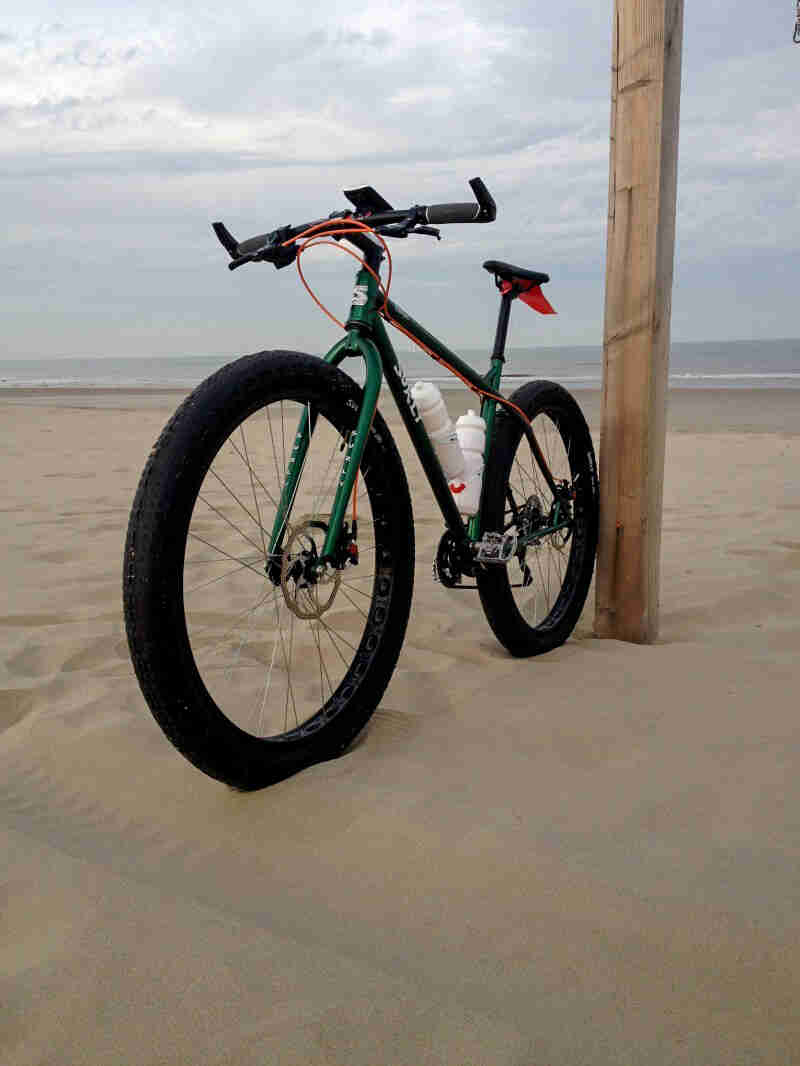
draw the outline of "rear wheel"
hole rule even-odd
[[[133,506],[127,538],[123,579],[126,625],[133,662],[147,703],[167,736],[183,754],[205,773],[242,789],[260,787],[343,750],[366,723],[388,684],[402,644],[411,603],[414,545],[410,498],[399,455],[380,414],[375,414],[357,482],[357,521],[349,508],[336,566],[323,575],[318,565],[349,434],[356,425],[363,392],[344,373],[311,356],[276,351],[244,357],[211,377],[186,400],[162,433],[145,468]],[[303,415],[314,428],[277,554],[269,555],[270,538],[297,431]]]
[[[484,479],[483,529],[517,535],[517,551],[505,566],[487,564],[476,573],[480,599],[490,625],[498,640],[515,656],[533,656],[562,644],[573,631],[584,605],[592,577],[598,532],[598,486],[594,451],[588,427],[576,402],[561,386],[548,382],[533,382],[519,388],[510,398],[530,419],[535,436],[559,489],[557,496],[550,490],[532,453],[518,417],[499,410]]]

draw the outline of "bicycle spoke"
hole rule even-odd
[[[326,493],[330,477],[330,473],[338,447],[338,441],[334,440],[325,473],[322,478],[319,491],[312,504],[311,513],[316,514],[320,501],[325,498]],[[334,478],[336,474],[336,470],[334,467]],[[312,478],[312,486],[313,484],[313,476]]]
[[[184,596],[188,596],[195,592],[226,579],[234,574],[239,573],[246,568],[243,564],[236,567],[236,568],[214,578],[212,578],[200,584],[184,590]]]
[[[249,510],[239,498],[214,469],[213,466],[209,469],[209,473],[217,479],[231,496],[239,505],[244,512],[249,516],[256,526],[260,528],[260,522]]]
[[[292,659],[294,636],[295,616],[292,612],[290,620],[289,651],[288,660],[290,665],[287,668],[287,689],[284,707],[284,732],[287,728],[289,700],[291,690],[291,672],[290,668]],[[294,705],[294,698],[292,702],[295,715],[295,724],[299,724],[297,717],[296,708]]]
[[[264,575],[262,570],[260,570],[247,561],[232,555],[217,546],[206,540],[190,530],[188,536],[193,539],[197,540],[234,562],[240,563],[242,567],[247,568],[251,570],[263,579]]]
[[[241,458],[248,470],[251,480],[251,485],[254,480],[262,488],[269,501],[274,507],[278,507],[278,503],[259,477],[250,462],[244,442],[244,428],[241,427],[243,439],[245,446],[245,455],[240,453],[233,439],[229,438],[228,442],[237,455]],[[259,524],[261,524],[259,508],[256,496],[255,489],[253,488],[254,501],[259,518]]]
[[[368,617],[367,613],[356,603],[345,589],[344,585],[340,585],[340,590],[345,597],[365,619]],[[360,590],[353,589],[352,591],[356,592]]]
[[[318,621],[329,636],[337,652],[345,665],[348,665],[346,660],[342,654],[336,643],[336,639],[341,641],[354,652],[358,649],[345,639],[338,631],[334,631],[321,617]]]
[[[263,721],[264,713],[271,683],[278,643],[277,633],[273,645],[273,649],[269,667],[265,681],[260,707],[257,725],[258,734],[261,734],[263,730]]]
[[[534,626],[539,625],[550,613],[558,600],[565,577],[570,549],[570,539],[563,541],[564,531],[560,530],[533,541],[527,545],[520,560],[523,581],[510,587],[521,590],[514,594],[529,623]],[[533,499],[537,499],[544,521],[553,513],[554,499],[525,440],[521,439],[513,460],[508,485],[507,505],[504,509],[504,525],[507,530],[520,525],[520,508]],[[573,444],[571,436],[563,437],[555,419],[541,413],[533,420],[533,429],[545,459],[556,481],[571,481],[571,459]],[[533,583],[526,587],[524,579],[526,564]]]
[[[255,542],[238,526],[225,515],[220,509],[216,507],[205,497],[201,494],[198,494],[198,498],[217,514],[232,528],[238,533],[249,543],[259,551],[259,545]],[[266,559],[266,550],[264,550],[264,556]],[[262,535],[263,538],[263,529],[261,529]]]
[[[363,577],[358,577],[347,580],[346,586],[349,591],[362,596],[370,601],[372,600],[372,595],[364,592],[364,591],[353,586],[352,582],[362,580],[374,580],[374,573]],[[343,581],[341,588],[344,589],[345,585]]]
[[[358,485],[361,573],[341,572],[332,583],[320,584],[313,568],[323,546],[341,470],[339,458],[350,433],[334,425],[311,401],[278,400],[239,424],[220,449],[201,486],[188,536],[195,550],[186,555],[184,607],[198,665],[212,695],[226,715],[257,736],[278,736],[300,727],[329,701],[346,675],[369,621],[375,575],[375,528],[365,471],[360,471]],[[301,423],[306,426],[307,439],[282,520],[278,523],[280,551],[272,565],[280,569],[268,572],[269,547],[285,485],[290,456]],[[254,591],[253,576],[260,582]]]
[[[270,413],[270,405],[265,405],[265,412],[268,424],[268,428],[272,449],[272,454],[275,462],[276,478],[276,482],[279,494],[284,481],[278,463],[278,452],[275,443]],[[279,503],[275,500],[274,505],[277,509]]]
[[[270,596],[274,594],[274,590],[270,589],[264,595],[256,604],[238,613],[228,627],[209,651],[205,648],[204,664],[207,665],[227,644],[227,640],[242,619],[247,615],[253,616],[261,607],[266,605]],[[192,638],[196,645],[200,644],[200,638],[214,627],[213,623],[199,629],[192,627]]]
[[[324,661],[321,644],[319,637],[319,627],[312,625],[310,629],[317,648],[320,666],[320,698],[321,704],[325,702],[324,688],[322,683],[323,673],[328,684],[329,691],[329,695],[333,694],[333,688],[327,668]]]

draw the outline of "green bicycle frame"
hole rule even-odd
[[[376,279],[369,270],[362,268],[357,275],[345,336],[325,355],[325,361],[336,366],[349,357],[357,356],[364,360],[366,371],[363,401],[355,430],[349,435],[320,562],[334,561],[345,514],[365,448],[384,376],[409,434],[448,529],[460,540],[478,541],[482,534],[481,509],[467,521],[461,516],[416,405],[376,304],[379,295]],[[392,300],[387,300],[388,315],[451,367],[472,386],[497,394],[500,386],[503,362],[502,348],[496,343],[488,372],[483,377],[426,330]],[[270,554],[277,555],[280,551],[284,532],[313,431],[314,416],[307,409],[300,418],[270,539]],[[497,400],[483,395],[480,412],[486,424],[485,462],[493,435]],[[506,305],[502,339],[504,345],[508,316]]]

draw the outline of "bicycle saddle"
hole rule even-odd
[[[526,280],[538,285],[548,282],[550,278],[547,274],[530,270],[499,261],[490,260],[483,263],[483,268],[493,274],[502,281]]]

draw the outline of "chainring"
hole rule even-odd
[[[474,566],[471,560],[465,559],[458,540],[450,530],[446,530],[441,538],[433,566],[433,578],[448,588],[466,587],[461,585],[462,578],[465,574],[470,577],[474,577]],[[472,589],[476,586],[465,586]]]

